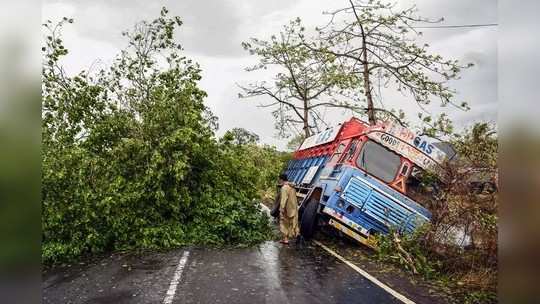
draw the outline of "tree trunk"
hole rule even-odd
[[[374,125],[376,121],[375,118],[375,111],[373,108],[373,98],[371,95],[371,87],[369,79],[369,72],[367,62],[367,55],[365,49],[364,51],[364,90],[366,90],[366,97],[368,104],[367,112],[368,116],[369,123],[370,125]]]
[[[362,24],[357,14],[354,6],[351,0],[350,2],[353,11],[357,19],[359,26],[361,30],[362,40],[362,59],[361,61],[363,65],[363,75],[365,94],[367,101],[367,108],[368,120],[370,125],[375,125],[376,121],[373,103],[373,100],[371,92],[370,79],[368,63],[367,54],[366,35]]]
[[[308,101],[304,99],[303,123],[303,127],[305,138],[307,138],[310,136],[309,119]]]

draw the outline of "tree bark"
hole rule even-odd
[[[368,120],[370,125],[374,125],[376,123],[375,112],[373,104],[373,100],[371,92],[370,78],[367,55],[366,34],[363,27],[362,22],[357,12],[354,4],[352,0],[349,0],[350,5],[353,12],[355,16],[361,31],[362,43],[362,59],[358,58],[363,65],[363,75],[365,94],[367,101],[367,110]]]
[[[309,115],[308,100],[304,99],[304,103],[303,120],[303,126],[305,138],[307,138],[310,136],[309,121]]]
[[[367,101],[367,110],[368,120],[370,125],[375,125],[376,121],[374,108],[372,95],[371,90],[369,70],[367,56],[367,52],[366,39],[364,31],[363,26],[360,25],[362,36],[362,52],[363,60],[363,74],[365,94]]]

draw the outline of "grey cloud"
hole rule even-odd
[[[166,6],[170,10],[170,14],[180,16],[184,23],[179,32],[179,40],[187,51],[205,55],[222,57],[246,55],[239,44],[246,38],[242,35],[244,31],[243,24],[246,17],[241,14],[248,14],[248,18],[258,18],[274,10],[283,8],[281,1],[242,6],[242,2],[232,1],[199,1],[195,0],[179,1],[146,1],[142,0],[124,1],[107,1],[103,0],[91,1],[72,1],[59,0],[55,1],[47,1],[47,3],[59,2],[74,5],[76,9],[74,18],[79,22],[85,22],[85,26],[79,28],[80,34],[87,37],[102,41],[106,41],[121,48],[125,42],[120,32],[130,28],[137,22],[143,20],[150,20],[157,16],[162,6]]]
[[[444,23],[451,24],[465,24],[488,23],[497,22],[497,1],[495,0],[454,1],[443,1],[423,0],[421,1],[416,1],[422,15],[436,18],[441,17],[445,19]]]
[[[236,6],[230,1],[213,1],[212,4],[202,1],[177,1],[171,3],[170,8],[172,13],[180,16],[184,21],[184,25],[180,32],[180,40],[187,51],[195,52],[206,55],[215,56],[237,56],[241,54],[239,31],[242,21],[242,19]]]
[[[497,0],[452,1],[412,0],[408,1],[400,2],[401,7],[407,7],[415,3],[421,16],[436,20],[440,18],[444,18],[443,22],[433,25],[454,25],[477,24],[497,23],[498,19]],[[460,35],[469,31],[474,30],[474,28],[459,28],[457,29],[419,29],[424,35],[427,40],[432,41],[436,41],[440,39],[446,39],[451,36]]]

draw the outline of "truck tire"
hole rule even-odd
[[[313,235],[316,230],[317,226],[317,220],[318,214],[317,214],[319,202],[311,198],[308,203],[303,212],[301,221],[300,226],[300,232],[302,236],[306,239],[310,239]]]

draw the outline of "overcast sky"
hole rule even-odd
[[[259,134],[262,142],[284,148],[288,139],[277,139],[270,110],[257,107],[264,99],[239,100],[236,83],[245,84],[252,80],[261,80],[271,76],[268,72],[256,74],[247,72],[243,69],[256,61],[241,48],[240,43],[254,37],[265,39],[280,31],[282,25],[297,17],[301,17],[308,28],[323,24],[328,19],[321,12],[345,6],[349,2],[344,0],[257,1],[249,0],[184,0],[180,1],[106,0],[44,0],[42,8],[42,19],[58,20],[64,16],[75,18],[75,23],[64,30],[64,41],[71,54],[63,63],[68,72],[74,73],[93,65],[106,64],[127,44],[120,33],[142,19],[150,20],[157,16],[163,4],[170,9],[170,14],[180,16],[184,22],[177,39],[183,44],[187,56],[193,58],[201,65],[203,72],[201,87],[208,93],[207,104],[219,119],[220,127],[219,134],[234,127],[242,127]],[[475,121],[482,120],[495,122],[497,118],[497,27],[452,29],[425,29],[422,43],[429,42],[432,50],[446,57],[474,63],[474,67],[464,72],[461,79],[451,84],[459,93],[456,100],[467,100],[472,109],[466,113],[449,107],[440,108],[437,103],[429,109],[435,113],[445,111],[453,118],[458,126],[466,126]],[[497,2],[493,0],[415,0],[422,16],[437,18],[444,17],[445,21],[440,25],[451,25],[497,23]],[[391,90],[385,90],[382,95],[386,106],[402,108],[409,114],[415,115],[419,110],[403,101],[404,97]],[[339,111],[326,114],[326,119],[336,124],[348,118],[350,114]],[[402,6],[409,5],[412,1],[399,1]]]

